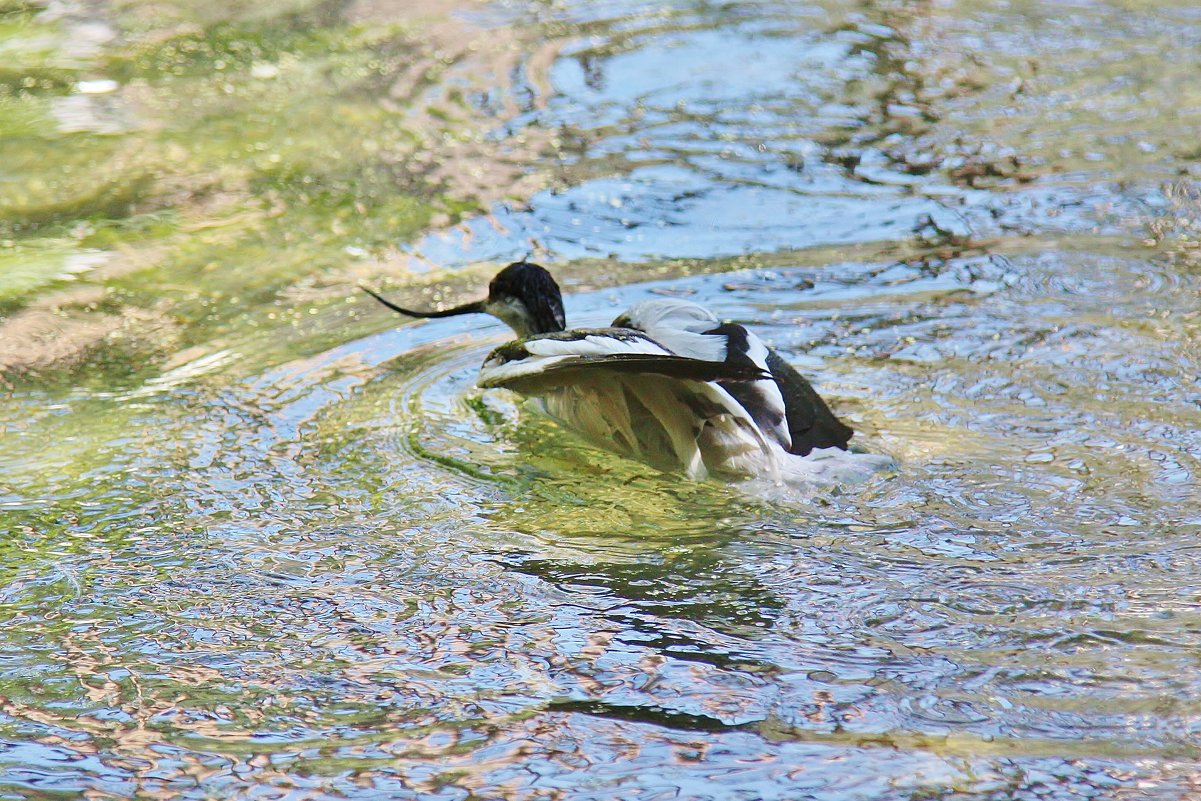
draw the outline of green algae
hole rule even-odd
[[[66,46],[74,32],[69,18],[52,19],[35,5],[0,6],[0,51],[10,56],[0,74],[0,309],[5,324],[48,290],[101,290],[110,309],[122,309],[129,320],[146,311],[178,328],[170,339],[131,336],[150,349],[137,359],[162,363],[173,347],[201,344],[215,335],[237,336],[239,324],[270,324],[289,289],[322,281],[338,283],[343,266],[361,256],[395,248],[426,226],[434,213],[460,214],[462,203],[448,205],[408,162],[416,137],[407,129],[401,107],[379,102],[380,89],[409,64],[414,49],[400,26],[356,26],[342,21],[319,4],[256,5],[252,13],[233,5],[223,10],[197,4],[128,2],[106,9],[111,36],[83,55]],[[44,378],[59,365],[29,349],[0,367],[11,379],[32,371]],[[71,369],[98,370],[108,361],[101,351],[117,346],[108,336],[79,346],[89,351]],[[103,268],[84,272],[70,269],[73,257],[104,253]],[[87,313],[65,316],[64,326]]]

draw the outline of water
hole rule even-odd
[[[9,133],[0,147],[26,154],[0,175],[6,189],[49,182],[82,201],[7,201],[9,271],[0,281],[9,394],[0,405],[3,581],[0,641],[0,797],[719,799],[1180,799],[1198,791],[1198,458],[1201,453],[1196,75],[1201,18],[1188,3],[855,3],[607,4],[566,1],[469,6],[415,34],[386,27],[414,10],[381,2],[283,11],[268,27],[291,32],[226,70],[196,56],[181,79],[121,70],[125,55],[148,48],[140,31],[183,25],[173,42],[244,41],[221,8],[189,29],[188,6],[156,6],[164,22],[98,9],[7,12],[6,42],[38,55],[47,87],[2,99],[22,111],[99,96],[126,124]],[[398,324],[352,289],[366,279],[417,305],[478,294],[495,265],[531,251],[564,280],[569,321],[590,325],[647,296],[685,295],[755,329],[810,375],[867,448],[896,456],[900,474],[818,497],[759,497],[716,483],[691,483],[591,449],[502,394],[473,388],[476,367],[507,329],[468,318]],[[151,208],[115,206],[38,171],[66,146]],[[396,184],[392,150],[363,146],[364,133],[404,135],[437,156],[425,182]],[[238,116],[222,131],[230,151],[252,154],[213,179],[218,202],[174,194],[224,158],[210,136],[213,108]],[[50,24],[91,26],[93,51],[45,40]],[[40,313],[76,337],[12,345]],[[152,183],[101,157],[115,146],[144,152]],[[265,97],[282,118],[306,112],[314,143],[259,116]],[[121,88],[94,96],[70,87],[112,74]],[[179,79],[196,94],[195,119],[172,105]],[[433,50],[424,80],[413,79],[411,55]]]

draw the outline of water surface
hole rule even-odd
[[[11,390],[0,405],[3,602],[0,636],[0,796],[16,797],[933,799],[1179,799],[1196,791],[1199,728],[1198,467],[1201,445],[1195,109],[1201,19],[1188,3],[844,3],[564,3],[479,4],[442,17],[383,2],[284,9],[264,20],[166,5],[170,19],[5,7],[2,46],[25,53],[8,104],[30,111],[100,98],[126,109],[126,127],[77,129],[39,117],[0,146],[27,155],[0,170],[10,272],[0,279],[1,326],[42,314],[102,329],[59,358],[4,344]],[[481,358],[507,335],[501,324],[464,318],[404,323],[356,296],[354,282],[369,279],[417,305],[477,294],[496,265],[531,252],[564,278],[569,320],[589,325],[656,294],[689,297],[754,328],[811,376],[868,449],[895,455],[900,474],[836,493],[755,495],[716,483],[692,483],[592,449],[503,394],[473,388]],[[185,54],[222,34],[241,76],[226,93],[213,57],[137,63],[160,25]],[[115,146],[147,158],[145,184],[119,173],[126,196],[80,194]],[[66,151],[88,178],[58,200],[45,190]],[[88,22],[108,26],[82,54],[53,34]],[[457,30],[489,46],[455,48]],[[179,79],[201,98],[180,107]]]

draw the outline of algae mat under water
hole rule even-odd
[[[495,3],[440,9],[380,1],[307,5],[0,5],[0,355],[9,389],[0,404],[0,797],[651,799],[1181,799],[1198,792],[1198,461],[1201,431],[1196,89],[1201,19],[1188,3],[771,3]],[[449,320],[404,324],[356,297],[352,284],[367,279],[415,303],[452,302],[480,292],[495,264],[532,252],[566,281],[569,320],[594,325],[639,298],[687,295],[755,328],[813,377],[869,448],[896,454],[902,474],[852,491],[806,498],[751,498],[717,483],[688,483],[589,448],[501,394],[473,389],[475,370],[503,327]]]
[[[430,148],[446,149],[475,133],[467,112],[451,117],[463,98],[451,92],[436,126],[410,113],[411,72],[434,45],[420,38],[428,24],[419,18],[367,25],[319,4],[217,8],[200,4],[127,3],[114,6],[5,6],[0,11],[0,43],[8,65],[0,75],[0,139],[4,166],[0,178],[0,310],[6,315],[0,371],[10,382],[27,373],[51,373],[99,360],[110,367],[102,380],[117,380],[122,367],[162,362],[180,351],[254,326],[279,327],[293,320],[280,310],[280,296],[308,299],[330,284],[344,294],[349,262],[386,254],[434,220],[450,221],[490,196],[435,172],[427,162]]]

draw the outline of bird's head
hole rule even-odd
[[[559,332],[565,330],[565,318],[560,289],[550,273],[541,266],[525,261],[519,261],[506,266],[490,281],[488,298],[444,310],[428,312],[410,310],[392,303],[365,287],[364,291],[389,308],[405,315],[422,318],[440,318],[472,313],[487,313],[506,323],[522,338],[545,333]]]

